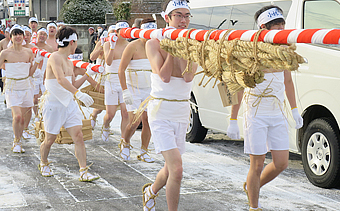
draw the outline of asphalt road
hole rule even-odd
[[[117,115],[111,125],[114,135],[110,136],[109,142],[103,142],[100,138],[100,133],[102,113],[93,134],[93,139],[86,142],[88,164],[93,163],[90,171],[101,176],[99,180],[88,183],[79,182],[78,164],[74,155],[74,146],[53,144],[49,159],[55,175],[49,178],[41,176],[37,166],[40,158],[39,147],[34,138],[24,141],[23,145],[27,153],[22,154],[15,154],[11,152],[11,144],[13,137],[11,122],[11,111],[5,108],[1,95],[0,100],[0,126],[1,130],[0,149],[0,210],[103,210],[126,211],[142,210],[142,200],[141,189],[144,184],[154,181],[157,173],[164,164],[163,157],[151,151],[151,156],[155,158],[157,162],[150,164],[139,161],[135,158],[139,154],[140,140],[140,131],[137,131],[131,142],[133,147],[130,162],[123,162],[119,157],[118,141],[120,137],[119,130],[120,115]],[[249,166],[249,157],[243,154],[243,141],[230,141],[224,134],[214,134],[210,132],[205,141],[200,144],[186,144],[187,151],[183,156],[184,171],[181,192],[179,210],[207,211],[242,210],[248,210],[247,199],[242,189],[242,185],[246,178]],[[301,156],[291,153],[289,167],[280,176],[262,188],[260,195],[260,201],[265,210],[340,210],[340,189],[324,189],[313,186],[307,179],[302,169]],[[165,194],[165,189],[162,189],[156,201],[156,210],[167,210]],[[270,155],[267,155],[266,163],[271,161]],[[85,113],[89,116],[90,110],[85,109]]]

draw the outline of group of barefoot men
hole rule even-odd
[[[90,174],[86,162],[86,152],[82,134],[82,116],[76,98],[88,107],[94,103],[93,98],[77,89],[87,80],[94,87],[104,86],[106,111],[102,129],[102,140],[108,141],[110,133],[110,125],[119,105],[121,112],[121,139],[119,145],[121,159],[130,160],[130,140],[141,121],[143,126],[141,136],[142,141],[140,154],[136,158],[149,163],[155,160],[148,155],[148,146],[152,134],[156,153],[161,153],[165,160],[164,167],[159,171],[153,184],[149,183],[143,186],[143,211],[155,210],[155,199],[160,191],[166,184],[166,197],[168,210],[178,210],[180,188],[183,172],[181,155],[185,152],[185,136],[190,114],[189,102],[193,80],[198,64],[192,64],[192,69],[184,73],[187,61],[172,56],[160,48],[160,39],[139,39],[129,42],[119,34],[120,29],[130,27],[126,21],[119,21],[108,29],[108,38],[103,37],[98,41],[90,59],[105,66],[105,71],[96,82],[92,77],[97,73],[88,68],[84,69],[74,67],[68,57],[76,51],[78,36],[74,28],[68,27],[59,27],[52,22],[37,31],[38,20],[32,17],[29,21],[29,27],[16,25],[6,32],[7,38],[0,42],[1,50],[0,65],[5,71],[6,81],[5,90],[7,106],[12,109],[14,138],[12,151],[18,153],[24,152],[21,142],[22,135],[31,117],[31,108],[38,103],[38,98],[45,92],[40,101],[40,108],[45,130],[45,141],[40,145],[41,160],[39,166],[42,176],[53,176],[47,157],[51,147],[63,125],[72,138],[75,146],[75,153],[80,169],[80,181],[93,181],[100,177]],[[244,152],[250,155],[250,167],[246,181],[243,186],[248,199],[250,210],[262,210],[258,200],[260,188],[280,174],[288,166],[288,127],[286,118],[282,108],[285,92],[291,107],[296,129],[302,127],[303,121],[296,106],[294,87],[290,72],[286,70],[264,70],[265,81],[254,88],[248,88],[238,94],[241,100],[243,95],[247,97],[245,102],[244,143]],[[169,28],[184,29],[188,28],[191,15],[187,0],[167,0],[162,15]],[[285,21],[280,8],[272,5],[261,8],[254,16],[259,28],[284,30]],[[234,139],[240,139],[237,117],[241,101],[237,105],[232,105],[230,122],[227,132],[228,136]],[[156,29],[157,25],[153,19],[143,19],[140,29]],[[33,54],[31,47],[43,49],[52,53],[49,59]],[[252,107],[253,103],[268,87],[273,90],[268,97],[263,98],[257,107]],[[102,110],[94,109],[91,115],[91,125],[95,126],[97,116]],[[265,154],[270,151],[274,160],[264,167]],[[30,45],[32,33],[37,33],[37,41]],[[138,107],[146,100],[147,110],[142,110]],[[76,75],[82,76],[75,80]],[[34,109],[36,116],[38,109]]]

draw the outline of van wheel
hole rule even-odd
[[[187,130],[186,137],[186,141],[192,143],[201,143],[205,138],[207,133],[207,129],[204,127],[202,125],[200,121],[199,116],[197,109],[195,100],[193,96],[192,95],[190,100],[191,104],[190,117],[189,124]]]
[[[339,134],[336,126],[334,122],[327,118],[320,118],[312,121],[308,126],[304,135],[302,145],[302,160],[305,173],[310,182],[316,186],[324,188],[330,188],[337,187],[340,183],[340,157]]]

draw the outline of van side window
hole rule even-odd
[[[340,28],[340,4],[337,2],[333,0],[314,0],[312,1],[305,1],[304,4],[304,10],[303,25],[305,29],[322,28],[330,29],[335,28]],[[339,50],[340,46],[340,45],[326,45],[324,44],[319,46],[334,48],[338,50]]]
[[[330,29],[335,28],[340,28],[340,4],[337,2],[333,0],[314,0],[312,1],[305,1],[304,4],[304,20],[303,25],[305,29],[322,28]]]
[[[210,25],[211,16],[213,9],[212,7],[208,8],[196,9],[191,9],[191,13],[193,16],[190,21],[189,28],[193,28],[207,30],[212,28],[209,27]]]
[[[244,4],[225,6],[211,7],[207,8],[193,9],[191,11],[193,17],[189,26],[189,28],[204,29],[228,29],[230,28],[238,30],[247,30],[258,29],[256,24],[254,20],[254,16],[255,12],[264,6],[270,5],[270,1],[266,3],[262,3]],[[275,1],[275,5],[276,5],[282,8],[284,12],[284,16],[286,16],[288,12],[291,5],[291,1]]]

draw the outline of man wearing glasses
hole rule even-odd
[[[177,210],[179,201],[180,188],[181,184],[183,168],[181,155],[185,152],[185,144],[186,130],[189,122],[190,108],[189,102],[193,78],[197,68],[197,64],[193,64],[193,68],[184,74],[183,73],[187,64],[186,60],[175,58],[165,51],[160,49],[160,41],[157,39],[151,39],[146,44],[146,53],[151,65],[152,70],[151,77],[151,100],[148,105],[147,110],[152,137],[154,141],[156,153],[161,153],[165,160],[165,165],[158,173],[155,182],[144,185],[143,190],[143,207],[144,211],[155,210],[155,200],[161,188],[166,185],[166,195],[168,210]],[[191,15],[189,6],[187,5],[188,1],[184,0],[167,1],[165,11],[161,14],[170,27],[167,28],[187,29],[189,24]]]

